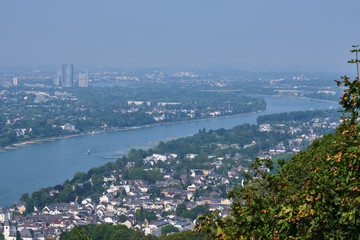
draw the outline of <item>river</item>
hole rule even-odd
[[[230,117],[164,125],[121,131],[67,138],[54,141],[35,144],[20,147],[16,149],[0,153],[0,206],[8,206],[15,203],[20,197],[22,193],[26,192],[30,193],[41,188],[55,185],[63,183],[67,179],[71,179],[75,172],[82,171],[88,171],[91,167],[103,165],[104,163],[115,160],[115,157],[124,155],[130,148],[142,148],[156,145],[160,141],[167,141],[176,138],[183,137],[197,133],[199,129],[216,129],[223,128],[228,129],[243,123],[256,123],[256,118],[261,115],[267,114],[314,109],[323,109],[331,107],[337,108],[338,104],[300,99],[291,99],[283,98],[265,97],[268,106],[267,110],[259,113],[248,115]],[[91,154],[87,155],[86,153],[90,148]]]

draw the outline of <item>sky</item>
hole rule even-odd
[[[0,67],[33,66],[51,66],[66,63],[94,66],[98,65],[115,66],[161,67],[172,66],[298,66],[342,67],[351,56],[349,51],[354,44],[360,44],[359,18],[360,0],[354,0],[180,0],[16,0],[0,0]]]

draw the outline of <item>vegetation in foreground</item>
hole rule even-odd
[[[83,240],[97,239],[99,240],[103,239],[110,240],[164,240],[206,240],[208,236],[204,233],[194,233],[190,231],[185,231],[168,235],[164,232],[163,236],[159,237],[149,236],[145,236],[142,232],[130,229],[129,229],[124,225],[117,225],[105,224],[99,225],[89,224],[91,225],[78,226],[71,230],[72,231],[63,232],[60,237],[60,240],[74,240],[72,239]],[[166,229],[167,225],[161,229]]]
[[[252,175],[248,175],[245,187],[234,189],[229,195],[234,201],[232,208],[231,215],[224,219],[217,218],[217,213],[200,217],[200,221],[195,228],[199,231],[211,233],[218,239],[358,239],[360,235],[360,174],[359,170],[360,164],[360,123],[358,119],[360,87],[358,61],[359,47],[355,46],[352,52],[356,54],[356,59],[352,59],[349,63],[355,63],[357,67],[357,76],[354,81],[349,81],[348,77],[344,76],[341,81],[336,81],[338,86],[344,84],[346,88],[340,102],[344,109],[343,123],[337,128],[335,132],[313,142],[309,149],[296,155],[288,162],[280,161],[280,170],[275,174],[262,172],[258,169],[264,165],[269,168],[273,168],[272,162],[268,160],[256,160],[252,166],[254,170]]]

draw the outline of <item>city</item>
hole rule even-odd
[[[284,119],[283,114],[267,115],[258,118],[259,125],[250,132],[245,132],[246,126],[242,129],[226,131],[238,131],[243,137],[235,142],[230,142],[225,136],[230,133],[221,133],[222,139],[203,145],[194,145],[193,141],[201,135],[207,136],[212,134],[212,130],[208,132],[201,132],[190,139],[186,140],[190,145],[195,146],[196,152],[187,152],[177,148],[175,153],[166,153],[168,146],[158,146],[148,151],[134,149],[129,152],[128,157],[119,158],[115,163],[109,163],[105,169],[101,167],[92,169],[87,173],[76,173],[71,181],[66,182],[62,185],[42,189],[32,194],[31,199],[29,194],[23,194],[21,201],[9,208],[2,208],[0,218],[4,224],[10,220],[23,237],[30,232],[32,239],[44,239],[58,236],[63,231],[72,229],[75,225],[100,224],[108,223],[125,225],[130,229],[139,230],[146,235],[161,236],[163,227],[170,225],[177,231],[193,230],[196,218],[200,215],[217,210],[221,211],[221,216],[226,216],[232,203],[226,196],[228,191],[245,180],[241,174],[249,171],[249,166],[255,157],[273,159],[288,158],[303,149],[313,141],[325,133],[333,131],[339,123],[339,113],[335,110],[328,110],[328,112],[320,111],[303,112],[302,116],[308,114],[308,121],[296,120],[297,113],[291,114]],[[275,140],[266,146],[262,139],[272,139],[277,136]],[[139,217],[140,211],[144,211],[143,218]],[[26,216],[16,215],[27,212]],[[267,172],[270,170],[264,167],[263,171]],[[284,135],[279,138],[278,133]]]
[[[297,239],[360,239],[360,116],[359,32],[357,28],[359,0],[338,1],[236,0],[218,1],[210,0],[188,1],[141,0],[133,1],[74,1],[19,0],[0,2],[0,240],[174,240]]]

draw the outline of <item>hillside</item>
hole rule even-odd
[[[344,76],[341,81],[337,81],[338,86],[344,84],[346,88],[340,102],[343,107],[342,123],[333,134],[329,134],[313,142],[308,149],[293,156],[289,162],[279,161],[279,170],[275,173],[268,173],[261,170],[263,166],[273,169],[273,163],[268,159],[256,160],[252,165],[252,170],[242,188],[236,188],[228,194],[233,200],[232,209],[228,217],[222,219],[218,217],[216,212],[210,215],[200,217],[200,223],[196,225],[196,230],[211,233],[219,239],[358,239],[360,234],[360,174],[359,170],[360,164],[360,123],[358,119],[358,113],[360,101],[358,97],[360,84],[358,69],[355,81],[349,81],[348,77]],[[352,52],[356,52],[356,58],[349,62],[359,64],[357,54],[360,50],[356,47]]]

